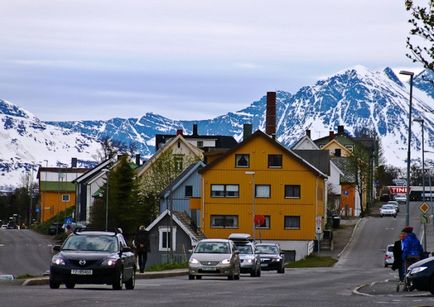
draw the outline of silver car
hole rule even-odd
[[[189,279],[201,279],[202,276],[227,276],[229,280],[238,280],[240,277],[240,261],[239,252],[233,241],[222,239],[204,239],[197,244],[189,260]]]
[[[381,217],[386,216],[392,216],[396,218],[397,214],[397,212],[394,205],[390,204],[384,204],[386,205],[382,205],[382,207],[380,209],[380,215]]]

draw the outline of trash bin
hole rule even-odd
[[[340,226],[340,220],[341,220],[340,216],[333,216],[333,220],[332,227],[335,228],[339,228]]]

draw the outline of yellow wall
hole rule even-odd
[[[327,144],[322,148],[321,149],[330,151],[330,153],[334,155],[334,153],[336,149],[340,149],[341,151],[341,156],[344,157],[349,157],[351,153],[349,150],[336,141],[332,141]]]
[[[324,180],[306,166],[296,160],[285,151],[261,137],[257,137],[243,146],[225,159],[203,173],[204,193],[203,192],[204,202],[202,206],[203,213],[202,228],[208,238],[225,238],[231,233],[235,232],[252,233],[253,220],[252,209],[252,175],[245,174],[246,171],[255,171],[255,184],[271,184],[271,197],[267,199],[263,198],[256,198],[256,215],[270,215],[271,228],[267,229],[256,230],[256,237],[264,239],[285,240],[315,240],[316,215],[324,217]],[[211,198],[211,184],[239,184],[239,198]],[[210,215],[238,215],[239,229],[221,229],[211,228]],[[301,199],[284,199],[284,185],[301,185]],[[300,216],[300,230],[284,230],[284,216]],[[279,169],[268,168],[268,154],[283,154],[283,167]],[[235,168],[235,154],[250,154],[250,168]],[[322,195],[317,195],[315,186]]]
[[[60,212],[61,212],[70,207],[75,205],[76,196],[74,192],[42,192],[40,197],[41,201],[41,222],[44,222],[51,218]],[[69,194],[69,202],[62,202],[62,195]]]

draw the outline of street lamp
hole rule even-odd
[[[422,134],[422,171],[423,189],[423,196],[422,200],[425,201],[425,168],[424,155],[425,151],[424,148],[424,120],[421,118],[417,118],[413,120],[416,122],[418,122],[421,124]]]
[[[246,171],[245,174],[247,175],[251,175],[252,177],[252,224],[253,240],[256,240],[256,234],[255,215],[256,211],[255,189],[255,172],[253,171]]]
[[[399,72],[399,73],[403,75],[406,75],[410,77],[410,88],[409,105],[408,138],[407,162],[407,168],[406,199],[406,225],[410,224],[409,210],[410,192],[409,194],[410,186],[410,164],[411,154],[410,150],[411,138],[411,129],[412,107],[412,99],[413,83],[413,79],[414,73],[409,71],[405,71],[403,70]]]
[[[107,169],[103,169],[102,171],[105,175],[106,173],[106,193],[105,210],[105,231],[108,231],[108,206],[109,188],[109,170]]]

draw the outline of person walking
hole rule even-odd
[[[403,229],[407,234],[404,240],[403,239],[402,256],[402,261],[405,262],[405,267],[407,268],[412,264],[420,260],[423,254],[423,248],[415,234],[413,232],[413,228],[409,226]]]
[[[394,261],[392,265],[392,270],[394,270],[398,269],[400,283],[404,281],[405,271],[403,264],[402,258],[403,242],[407,234],[407,232],[401,231],[399,236],[399,240],[398,240],[394,242],[393,251]]]
[[[138,259],[140,273],[143,273],[144,271],[147,259],[147,253],[149,250],[149,246],[148,233],[143,225],[141,225],[138,230],[136,234],[133,242],[133,246],[134,246],[136,251],[136,255]]]

